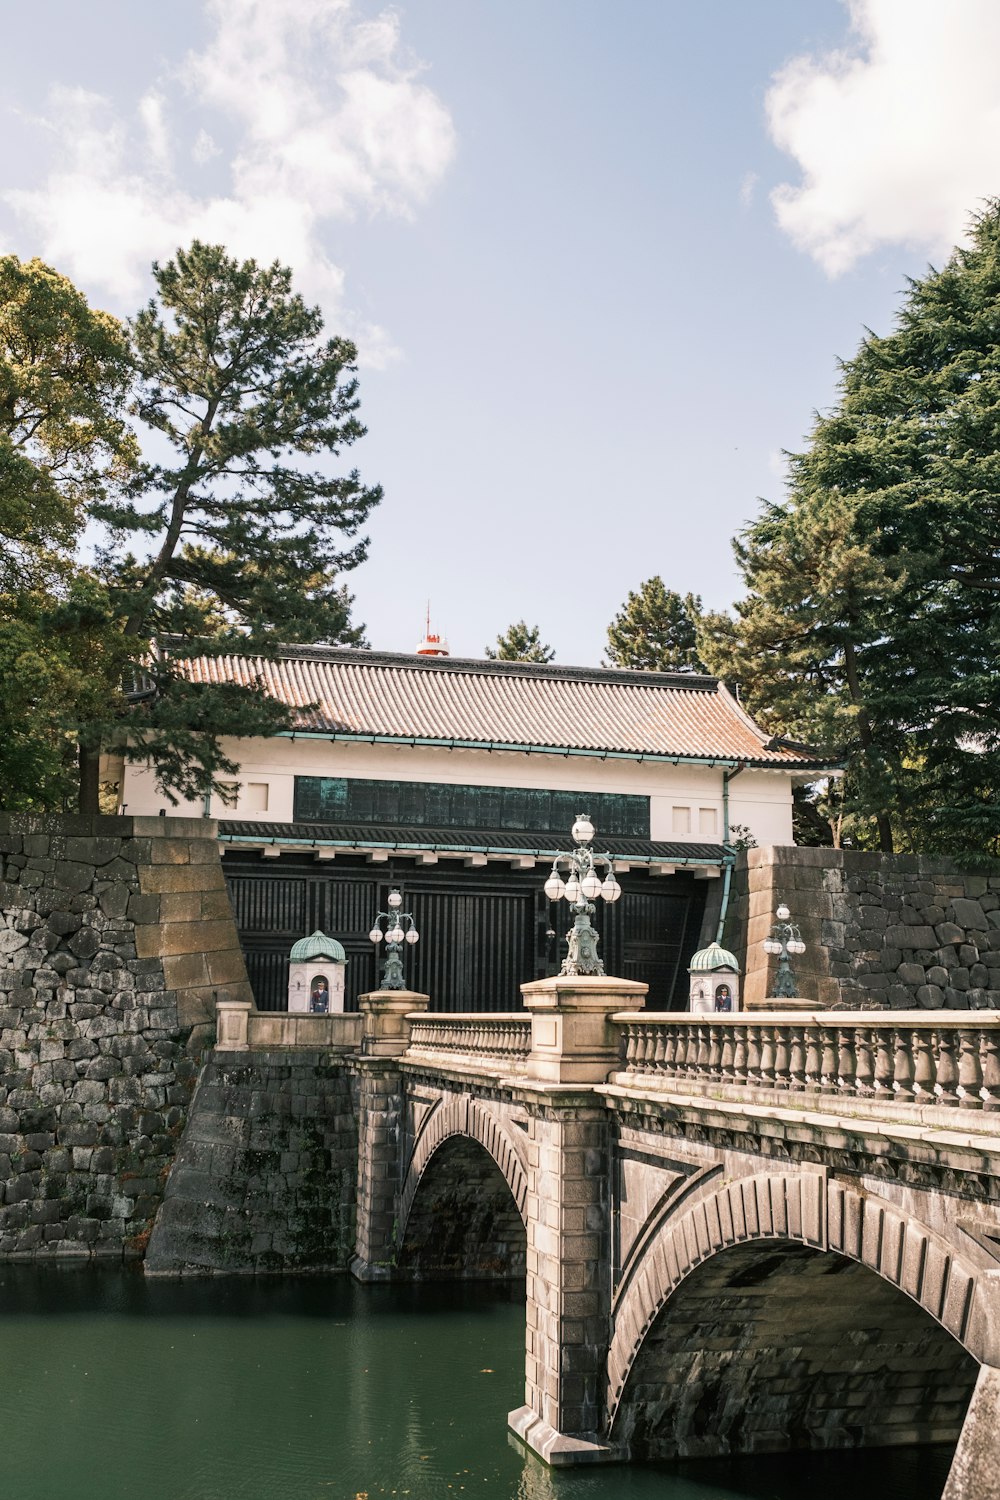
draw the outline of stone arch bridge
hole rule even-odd
[[[643,985],[607,979],[551,979],[524,987],[527,1014],[428,1015],[425,997],[406,993],[363,996],[361,1049],[354,1058],[359,1098],[359,1161],[355,1274],[363,1279],[527,1277],[525,1404],[508,1418],[513,1431],[549,1464],[929,1442],[957,1445],[945,1500],[1000,1497],[1000,1114],[1000,1018],[989,1013],[755,1012],[719,1018],[643,1012]]]

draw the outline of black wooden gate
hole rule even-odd
[[[347,954],[346,1005],[356,1010],[358,995],[377,987],[381,970],[368,935],[376,911],[385,910],[390,889],[399,888],[420,932],[420,942],[403,953],[408,981],[412,989],[428,994],[434,1011],[507,1011],[520,1008],[520,984],[555,971],[565,952],[564,933],[570,924],[567,904],[550,905],[541,890],[545,870],[521,871],[498,864],[476,869],[458,868],[451,862],[423,869],[402,858],[377,867],[350,857],[323,866],[309,856],[285,855],[279,861],[227,851],[224,864],[256,1004],[263,1010],[283,1010],[286,1004],[289,949],[296,940],[318,928],[341,941]],[[649,984],[649,1009],[681,1008],[687,1003],[687,964],[698,942],[706,886],[687,875],[657,878],[634,872],[620,876],[624,897],[612,908],[600,904],[595,922],[602,935],[601,950],[608,972]],[[547,943],[546,930],[556,930],[556,943]]]

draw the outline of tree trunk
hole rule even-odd
[[[81,814],[98,814],[100,810],[99,797],[99,774],[100,752],[98,748],[84,746],[81,742],[79,749],[79,784],[78,809]]]

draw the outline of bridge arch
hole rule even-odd
[[[469,1094],[445,1099],[430,1112],[416,1138],[399,1199],[397,1267],[403,1274],[440,1277],[513,1279],[525,1272],[527,1177],[520,1151],[510,1132],[489,1108]]]
[[[626,1273],[615,1299],[607,1371],[607,1421],[610,1438],[640,1458],[818,1446],[842,1446],[957,1438],[980,1363],[990,1356],[989,1320],[996,1289],[940,1235],[885,1200],[853,1190],[819,1172],[754,1174],[723,1183],[672,1215],[668,1213]],[[785,1390],[797,1392],[797,1409],[770,1394]],[[919,1350],[908,1373],[905,1349]],[[860,1409],[854,1421],[845,1403]]]

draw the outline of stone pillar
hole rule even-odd
[[[410,1042],[409,1012],[426,1011],[430,997],[413,991],[381,990],[359,996],[359,1009],[364,1020],[360,1054],[352,1062],[358,1078],[358,1134],[357,1224],[355,1250],[349,1270],[361,1281],[388,1280],[394,1270],[396,1216],[401,1167],[399,1158],[402,1106],[402,1076],[398,1061]]]
[[[216,1047],[222,1051],[232,1052],[248,1050],[248,1030],[249,1016],[253,1007],[250,1001],[219,998],[216,1005],[217,1031]]]
[[[942,1500],[1000,1500],[1000,1467],[997,1460],[997,1433],[1000,1428],[1000,1370],[984,1364],[980,1370],[974,1392],[959,1439]]]
[[[602,977],[554,978],[522,986],[525,1004],[532,1012],[532,1046],[527,1081],[516,1093],[528,1110],[526,1373],[525,1405],[508,1415],[511,1430],[552,1466],[614,1459],[616,1454],[603,1438],[603,1394],[610,1312],[611,1128],[607,1111],[592,1085],[600,1085],[619,1064],[619,1033],[609,1017],[617,1010],[635,1010],[644,1006],[647,985]]]

